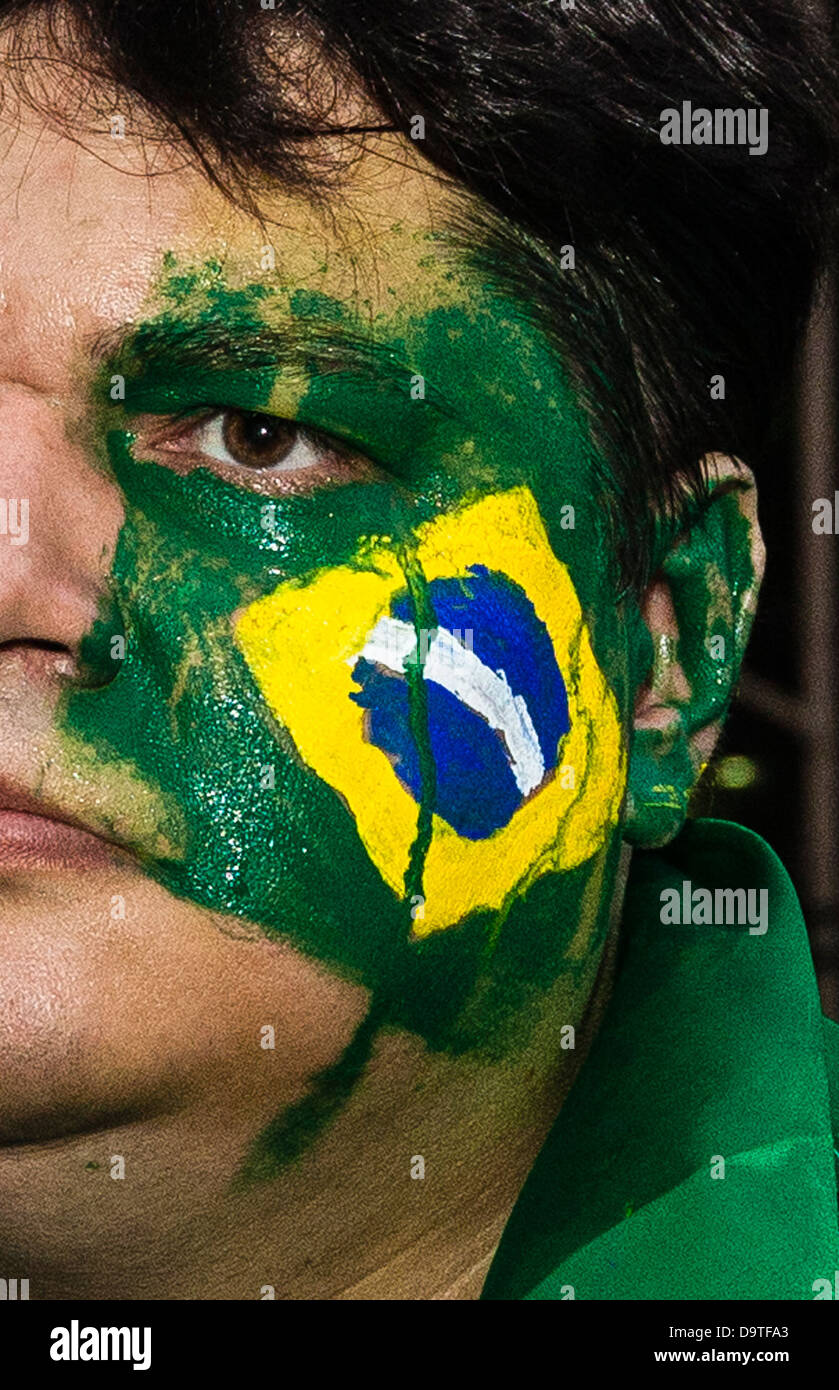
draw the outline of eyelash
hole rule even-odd
[[[169,464],[178,456],[198,467],[202,459],[208,461],[212,471],[239,484],[248,479],[253,491],[271,492],[278,483],[280,491],[310,491],[319,486],[360,480],[382,474],[381,470],[367,457],[348,444],[322,431],[313,430],[285,417],[271,416],[267,413],[226,406],[199,411],[191,410],[167,417],[164,422],[157,415],[153,427],[146,432],[141,421],[135,424],[133,452],[140,457],[156,454],[164,457]],[[278,464],[261,469],[230,459],[224,460],[207,453],[194,443],[179,447],[171,441],[182,441],[214,426],[222,432],[226,415],[269,419],[291,426],[295,435],[292,452],[305,444],[322,457],[301,468],[288,468]]]

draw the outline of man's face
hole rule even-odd
[[[606,501],[561,367],[522,309],[492,289],[445,234],[452,201],[409,143],[393,135],[372,141],[324,212],[274,186],[260,195],[261,219],[240,210],[175,157],[150,179],[139,141],[102,132],[76,140],[23,109],[3,129],[0,239],[0,496],[28,504],[28,538],[0,535],[0,802],[74,821],[119,849],[7,817],[0,883],[5,982],[2,1132],[13,1139],[71,1131],[207,1093],[235,1106],[260,1027],[279,1018],[282,1071],[263,1118],[340,1057],[366,1019],[411,1031],[439,1050],[515,1051],[558,981],[571,982],[584,1004],[604,939],[615,877],[632,690],[625,615],[613,596]]]

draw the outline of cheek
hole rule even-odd
[[[128,504],[114,566],[114,598],[126,651],[116,680],[73,694],[64,711],[63,734],[68,756],[95,749],[95,774],[103,794],[122,768],[154,790],[157,802],[171,808],[180,833],[170,837],[171,852],[156,853],[141,845],[144,867],[172,891],[208,907],[261,923],[269,932],[280,932],[314,956],[366,980],[381,975],[404,928],[406,912],[368,856],[342,798],[304,758],[289,729],[275,719],[235,638],[236,614],[250,608],[261,593],[292,585],[305,612],[306,575],[357,551],[360,534],[394,533],[392,489],[348,489],[300,504],[291,521],[280,507],[270,532],[262,525],[264,501],[199,474],[181,478],[162,468],[134,463],[122,454],[114,464]],[[281,667],[288,682],[297,683],[298,669],[285,650]],[[317,649],[318,633],[311,624],[306,645],[310,659]]]
[[[303,761],[337,792],[354,817],[361,842],[394,895],[411,904],[411,935],[418,939],[457,925],[474,913],[497,912],[542,873],[574,869],[599,850],[616,821],[624,780],[623,738],[614,697],[600,671],[570,574],[551,549],[532,494],[524,487],[495,494],[417,527],[410,550],[398,555],[386,546],[366,549],[361,563],[324,570],[304,586],[288,584],[248,608],[237,623],[236,640],[279,726],[288,732]]]
[[[146,861],[148,869],[177,895],[257,922],[374,990],[383,1013],[431,1038],[447,1039],[481,976],[489,971],[493,981],[478,1029],[489,1027],[492,1013],[521,1006],[529,989],[555,976],[584,916],[592,932],[599,919],[590,884],[605,886],[625,776],[624,747],[616,701],[598,663],[570,573],[553,552],[532,494],[523,487],[498,492],[413,527],[400,539],[381,525],[357,537],[349,552],[292,576],[271,578],[264,561],[249,574],[217,545],[187,551],[178,531],[138,514],[124,530],[117,569],[129,647],[119,677],[108,686],[76,695],[67,712],[68,728],[100,751],[103,762],[127,762],[178,807],[185,827],[180,853]]]
[[[333,978],[289,947],[242,931],[233,938],[209,912],[176,899],[139,873],[129,880],[124,872],[87,874],[80,888],[69,874],[5,896],[2,938],[4,987],[0,1001],[0,1137],[7,1142],[51,1137],[192,1104],[222,1111],[226,1127],[248,1129],[301,1096],[311,1075],[334,1062],[367,1010],[368,992]],[[109,909],[116,899],[122,907],[117,922]]]

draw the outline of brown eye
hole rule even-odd
[[[287,420],[261,414],[241,411],[228,411],[223,414],[221,432],[223,445],[232,459],[238,464],[252,468],[268,468],[281,464],[295,446],[299,432],[295,424]]]
[[[227,407],[179,424],[171,421],[162,429],[139,426],[132,449],[140,458],[158,458],[171,465],[182,458],[187,472],[193,467],[209,467],[224,477],[255,490],[278,493],[307,492],[322,486],[332,487],[380,476],[376,467],[366,457],[348,450],[330,436],[308,429],[295,421],[255,411]]]

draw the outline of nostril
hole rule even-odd
[[[80,684],[87,688],[98,688],[108,685],[115,679],[126,657],[126,628],[119,605],[113,595],[109,594],[101,599],[98,615],[81,640],[75,665],[75,673]]]

